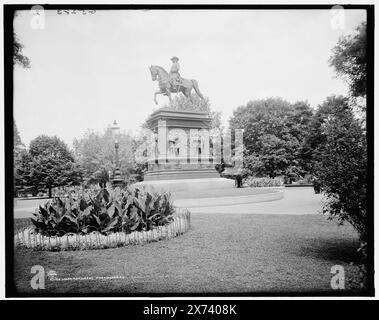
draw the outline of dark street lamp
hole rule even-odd
[[[115,143],[115,164],[116,166],[113,178],[113,185],[116,186],[120,186],[123,184],[123,180],[121,176],[121,173],[119,167],[120,167],[119,162],[119,140],[118,142],[120,131],[120,127],[118,127],[116,120],[113,122],[112,131],[113,136]]]

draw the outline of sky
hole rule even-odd
[[[58,14],[56,10],[44,11],[45,24],[43,29],[32,29],[31,24],[31,14],[27,11],[20,11],[14,21],[15,32],[24,46],[23,52],[31,61],[31,69],[25,69],[16,65],[14,71],[14,117],[23,142],[27,147],[31,140],[42,134],[57,135],[71,147],[74,138],[80,138],[89,128],[100,133],[116,119],[122,131],[134,133],[156,107],[153,100],[154,93],[158,88],[158,82],[152,82],[149,65],[158,65],[170,70],[172,56],[179,56],[182,77],[198,80],[200,90],[210,101],[213,110],[222,112],[222,120],[225,126],[236,108],[252,100],[273,97],[281,97],[290,102],[307,100],[314,109],[330,94],[347,94],[347,86],[335,73],[328,63],[333,48],[340,36],[353,33],[356,27],[367,18],[364,10],[344,10],[344,24],[342,28],[333,28],[332,20],[335,14],[329,10],[173,10],[97,11],[93,14]],[[168,97],[158,96],[159,107],[166,104]]]

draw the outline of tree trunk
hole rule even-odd
[[[52,198],[52,189],[50,186],[48,189],[48,194],[49,198]]]

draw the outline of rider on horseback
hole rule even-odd
[[[177,86],[181,84],[181,78],[179,72],[180,67],[178,62],[179,58],[175,56],[171,58],[171,60],[173,63],[170,70],[170,81],[172,85],[173,86]]]
[[[193,88],[200,99],[204,99],[204,98],[199,89],[198,82],[194,79],[186,79],[181,77],[179,73],[178,57],[174,57],[171,59],[173,63],[169,73],[163,68],[161,66],[151,65],[149,69],[151,74],[152,81],[159,81],[159,91],[154,92],[154,101],[157,105],[158,103],[155,97],[159,94],[167,95],[171,102],[171,93],[177,93],[181,92],[184,96],[192,101],[191,94]]]

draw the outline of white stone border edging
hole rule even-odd
[[[177,209],[172,223],[147,231],[137,231],[127,234],[124,232],[116,232],[108,235],[104,235],[97,231],[92,232],[84,235],[73,233],[68,233],[62,236],[44,236],[36,232],[30,227],[24,228],[20,231],[16,232],[14,239],[16,247],[30,248],[36,250],[54,251],[69,250],[83,250],[100,249],[120,247],[131,245],[145,244],[151,242],[155,242],[161,240],[170,239],[181,235],[190,229],[190,211],[186,210]]]

